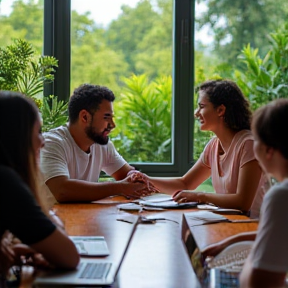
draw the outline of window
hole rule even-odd
[[[109,1],[95,0],[71,0],[71,91],[83,83],[89,83],[103,85],[111,89],[116,96],[114,107],[116,127],[110,137],[122,156],[130,162],[172,163],[172,116],[171,112],[172,100],[172,62],[173,0],[155,2],[135,0]]]
[[[91,15],[96,8],[91,7],[91,14],[83,17],[73,8],[74,2],[69,0],[57,1],[49,1],[45,0],[45,54],[56,56],[59,61],[59,68],[56,74],[54,87],[50,87],[55,95],[64,99],[68,99],[71,90],[81,83],[98,79],[101,85],[110,86],[114,92],[123,91],[130,86],[120,77],[125,76],[129,79],[129,74],[137,72],[140,81],[145,81],[139,75],[148,74],[147,81],[152,81],[157,78],[158,74],[165,72],[167,77],[171,76],[170,97],[171,114],[170,123],[171,129],[165,138],[163,149],[170,145],[169,156],[163,161],[150,157],[146,159],[137,152],[130,155],[125,155],[125,159],[130,163],[150,175],[169,176],[182,175],[192,166],[193,144],[192,138],[193,130],[193,85],[194,79],[193,75],[194,11],[194,1],[187,0],[143,1],[136,2],[135,7],[142,9],[139,14],[134,15],[135,23],[139,22],[132,31],[127,28],[130,24],[123,19],[122,28],[115,21],[111,23],[109,33],[105,29],[105,24],[97,25],[97,21],[91,23]],[[73,67],[78,61],[89,70],[85,76],[77,74]],[[161,19],[161,5],[171,11],[170,20],[165,24],[165,18]],[[124,37],[129,37],[136,43],[131,43],[122,37],[118,37],[121,31],[126,27],[129,33],[123,33]],[[165,38],[160,36],[164,29],[171,32],[170,37]],[[145,33],[145,42],[141,38],[140,27],[150,33]],[[151,23],[156,25],[156,20],[163,22],[152,30],[150,19],[154,19]],[[139,142],[138,146],[142,146],[142,142],[145,135],[137,135]],[[115,103],[116,117],[120,109],[121,103]],[[164,48],[157,53],[153,50],[153,46]],[[145,138],[152,143],[154,134]],[[129,15],[129,6],[126,6],[125,16]],[[124,124],[133,126],[133,119]],[[96,7],[102,1],[93,1]],[[96,65],[90,65],[91,56]],[[113,141],[117,148],[116,142],[122,140],[117,138]],[[150,58],[143,52],[148,49]],[[170,60],[166,61],[168,53],[171,53]],[[145,16],[143,20],[139,19],[143,12]],[[125,49],[128,44],[132,44],[126,52]],[[124,141],[129,135],[123,133]],[[83,5],[87,2],[93,3],[87,0],[82,0]],[[90,32],[94,37],[86,37]],[[111,66],[111,71],[104,65]],[[92,47],[96,53],[91,54]],[[150,16],[149,22],[147,16],[147,11]],[[149,7],[148,3],[154,4]],[[132,38],[129,34],[134,33]],[[70,56],[72,60],[70,67]],[[71,29],[71,33],[67,33]]]
[[[43,4],[37,1],[37,2],[32,1],[2,0],[0,7],[0,24],[1,28],[0,33],[0,47],[3,47],[13,43],[13,39],[21,38],[26,40],[30,42],[36,50],[37,54],[40,55],[42,54],[43,44]]]

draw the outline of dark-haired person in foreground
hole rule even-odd
[[[69,101],[68,111],[69,117],[69,122],[65,125],[51,130],[44,134],[45,140],[45,146],[41,154],[41,167],[44,174],[45,182],[58,202],[87,202],[96,200],[115,195],[123,195],[132,198],[138,198],[142,195],[149,193],[146,184],[140,183],[133,183],[126,178],[128,172],[134,169],[119,154],[112,143],[109,139],[109,134],[115,126],[114,120],[113,103],[115,97],[112,91],[106,87],[102,86],[87,84],[83,84],[75,90]],[[111,182],[98,182],[99,177],[101,170],[112,177],[117,181]]]
[[[248,102],[239,88],[235,83],[229,80],[213,80],[202,83],[198,88],[198,106],[195,112],[195,116],[198,120],[202,131],[211,131],[216,135],[209,141],[200,157],[191,169],[183,177],[169,178],[164,178],[146,177],[159,191],[174,194],[173,199],[178,202],[185,202],[194,201],[204,203],[212,203],[219,207],[239,209],[243,211],[249,211],[251,217],[258,218],[265,190],[265,177],[255,157],[253,150],[253,144],[254,140],[250,130],[251,114]],[[216,193],[209,193],[192,191],[210,176],[212,180],[213,187]]]
[[[271,177],[276,178],[277,184],[273,185],[265,195],[261,211],[260,221],[255,242],[242,270],[240,277],[240,286],[244,288],[249,287],[254,288],[258,287],[265,288],[287,287],[285,280],[288,270],[288,230],[286,226],[288,221],[288,213],[287,209],[288,199],[288,139],[286,134],[288,117],[288,99],[277,99],[264,106],[261,107],[254,113],[252,123],[252,131],[255,137],[254,148],[255,155],[264,171]]]
[[[41,132],[41,127],[39,113],[38,109],[32,100],[16,92],[0,91],[0,204],[0,287],[4,286],[3,282],[10,267],[19,261],[21,256],[28,256],[34,259],[43,259],[42,263],[47,263],[55,267],[72,269],[76,267],[79,261],[79,256],[75,246],[61,227],[53,220],[41,199],[39,180],[39,151],[44,146],[44,142]],[[7,234],[11,235],[11,233],[22,242],[15,245],[6,238]]]

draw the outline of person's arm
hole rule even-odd
[[[239,278],[240,280],[240,287],[243,288],[259,288],[257,287],[266,288],[273,288],[284,287],[286,274],[285,272],[282,273],[278,272],[274,272],[261,269],[255,269],[252,264],[251,253],[246,260],[245,262]]]
[[[127,176],[128,172],[133,170],[136,169],[132,166],[131,166],[127,163],[125,164],[119,169],[111,175],[114,179],[118,181],[121,180],[125,179]]]
[[[132,183],[125,180],[118,181],[114,182],[99,182],[95,183],[81,180],[71,179],[65,176],[60,176],[49,179],[46,183],[52,193],[56,199],[59,203],[70,202],[89,202],[98,200],[107,197],[115,195],[122,195],[133,198],[138,198],[142,195],[143,191],[140,190],[145,189],[146,185],[142,183]]]
[[[148,180],[161,192],[165,193],[172,194],[178,191],[185,190],[193,190],[195,189],[208,178],[211,176],[211,170],[206,166],[202,162],[200,158],[193,166],[185,175],[181,177],[169,178],[165,178],[149,177],[148,175]]]
[[[220,253],[223,250],[230,245],[241,241],[254,241],[256,237],[257,233],[257,231],[252,231],[250,232],[245,232],[234,235],[226,238],[221,241],[212,244],[208,246],[202,251],[202,255],[206,258],[208,256],[213,256],[213,257]]]
[[[53,233],[44,239],[34,244],[30,245],[35,251],[42,254],[45,259],[51,264],[56,267],[68,269],[74,269],[78,265],[80,258],[76,248],[74,244],[60,228],[56,228]]]
[[[174,196],[174,200],[178,202],[182,202],[197,201],[203,203],[212,203],[217,206],[225,208],[231,208],[238,209],[244,211],[248,211],[250,208],[256,194],[260,179],[261,179],[262,171],[256,159],[247,163],[240,169],[238,181],[235,194],[218,194],[212,193],[190,192],[181,192]]]

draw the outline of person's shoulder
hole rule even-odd
[[[242,149],[243,149],[246,151],[251,151],[252,154],[254,154],[252,149],[254,140],[252,132],[249,130],[242,130],[236,133],[232,142],[232,147],[238,151]]]
[[[4,193],[0,196],[7,198],[7,197],[12,198],[14,197],[16,190],[16,192],[23,189],[23,187],[26,187],[26,185],[23,181],[19,174],[14,170],[13,169],[6,166],[0,165],[0,191],[5,190],[9,191],[9,193]],[[24,196],[25,193],[20,194]]]
[[[96,143],[92,144],[90,148],[91,149],[98,151],[108,151],[112,149],[113,149],[114,151],[115,147],[112,141],[109,139],[108,143],[104,145],[103,145]]]
[[[283,203],[287,203],[288,199],[288,180],[285,180],[285,181],[273,185],[266,194],[265,196],[266,200],[270,201]]]
[[[242,130],[236,133],[235,135],[235,139],[242,142],[243,141],[252,140],[252,141],[254,140],[253,135],[251,131],[252,130],[248,130],[244,129],[246,130]]]
[[[206,145],[207,146],[218,144],[219,140],[219,138],[218,137],[214,135],[214,136],[211,137],[211,140],[210,138]]]
[[[55,141],[64,141],[64,140],[69,138],[69,131],[67,126],[65,125],[64,125],[52,129],[48,131],[43,133],[43,135],[45,139],[45,141],[50,141],[48,140]]]
[[[14,178],[20,179],[20,176],[11,168],[7,166],[1,165],[0,166],[0,174],[1,182],[4,181],[8,181],[12,179],[16,179]]]

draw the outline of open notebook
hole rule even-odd
[[[125,248],[121,259],[118,263],[114,263],[110,260],[103,258],[81,256],[80,262],[76,270],[70,271],[55,271],[57,270],[42,271],[37,275],[34,283],[36,287],[41,287],[41,285],[45,285],[45,287],[48,285],[54,287],[59,285],[63,286],[68,285],[82,286],[87,285],[99,286],[104,285],[111,285],[114,281],[127,250],[130,242],[134,233],[135,232],[139,217],[135,216],[133,219],[132,228],[130,231],[129,239]]]

